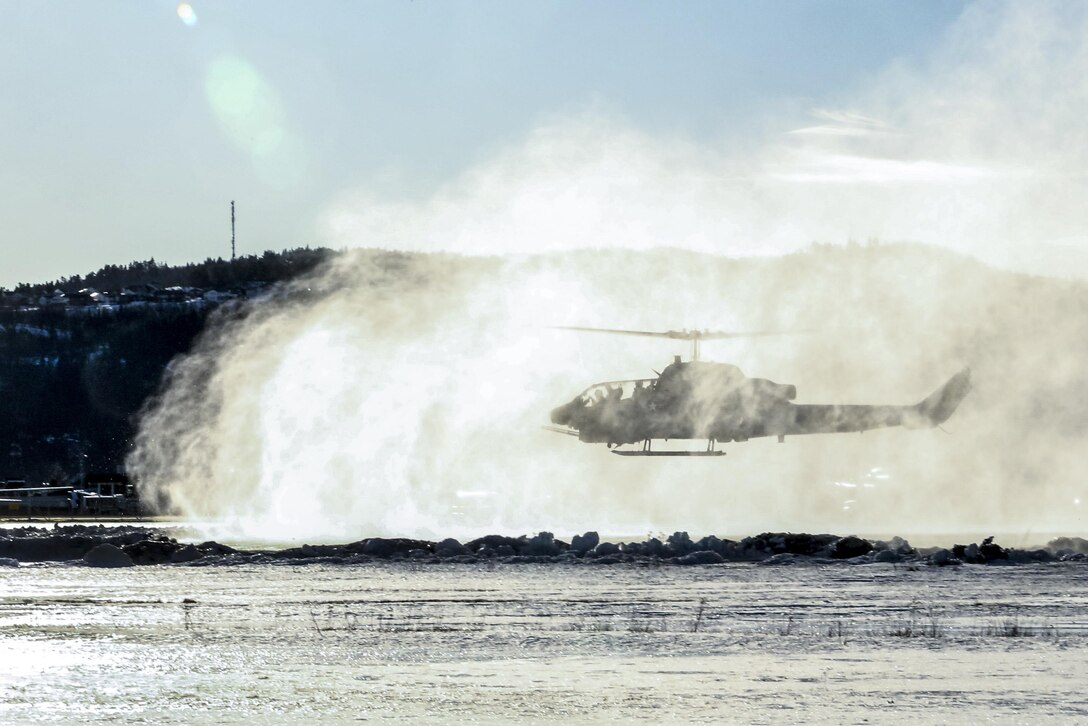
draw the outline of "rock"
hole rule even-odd
[[[485,544],[475,551],[475,556],[481,558],[490,558],[498,556],[496,550]]]
[[[854,535],[851,535],[838,540],[834,545],[831,552],[832,559],[847,559],[868,554],[873,548],[871,543]]]
[[[619,554],[620,552],[620,547],[616,544],[608,542],[601,542],[589,552],[587,554],[593,557],[602,557]]]
[[[132,559],[135,564],[159,564],[170,561],[173,554],[180,547],[176,541],[167,539],[142,539],[134,543],[124,545],[123,549]]]
[[[896,536],[886,541],[878,541],[874,543],[874,550],[879,552],[884,551],[890,551],[901,556],[910,556],[916,554],[915,549],[903,538]]]
[[[207,541],[195,546],[206,555],[223,556],[239,554],[237,550],[226,545],[213,541]]]
[[[674,533],[667,538],[667,548],[670,553],[675,556],[681,556],[686,554],[692,550],[693,543],[686,531],[679,531]]]
[[[960,560],[956,559],[951,551],[942,548],[932,553],[929,557],[929,564],[935,566],[940,566],[957,565],[961,564]]]
[[[433,546],[431,542],[402,538],[369,538],[364,543],[362,553],[381,558],[387,558],[397,555],[406,555],[413,550],[426,550],[429,554]]]
[[[708,535],[693,544],[692,550],[697,551],[706,551],[715,552],[722,555],[725,544],[724,541],[713,535]]]
[[[171,554],[170,559],[171,563],[182,563],[194,561],[205,557],[203,553],[195,547],[191,545],[187,545],[177,550]]]
[[[1008,560],[1009,556],[1007,550],[993,542],[993,535],[986,538],[979,547],[980,554],[986,562],[991,562],[999,560]]]
[[[806,537],[806,548],[810,556],[815,557],[826,558],[830,557],[833,550],[839,539],[837,536],[828,534],[817,534],[815,535],[794,535],[795,537]],[[790,549],[796,554],[802,554],[795,549]]]
[[[382,538],[368,538],[363,546],[363,554],[379,557],[391,557],[397,550],[396,546],[393,541]]]
[[[590,531],[582,535],[576,535],[571,539],[570,550],[579,555],[583,555],[598,545],[600,541],[599,534],[595,531]]]
[[[830,557],[833,545],[840,539],[833,535],[821,534],[817,535],[802,533],[764,533],[746,538],[733,548],[745,559],[760,559],[767,555],[786,553],[803,556],[816,557]]]
[[[196,545],[178,543],[161,529],[129,526],[102,527],[72,524],[52,527],[14,527],[0,531],[0,567],[11,567],[23,562],[78,560],[101,566],[125,566],[131,564],[190,563],[197,566],[284,562],[302,565],[316,563],[368,562],[378,559],[416,559],[422,562],[476,562],[498,557],[505,561],[574,563],[584,557],[589,561],[690,565],[735,561],[767,561],[771,564],[787,563],[803,556],[809,562],[825,564],[845,560],[861,563],[927,562],[935,566],[958,565],[965,563],[1007,564],[1088,560],[1088,540],[1071,536],[1052,540],[1046,550],[1005,549],[988,537],[977,544],[958,544],[948,549],[912,547],[906,540],[897,537],[873,543],[855,536],[841,537],[825,534],[767,532],[734,542],[709,535],[695,541],[684,531],[675,532],[664,542],[656,538],[622,544],[602,542],[597,531],[574,536],[569,545],[547,532],[515,538],[492,534],[464,544],[452,538],[436,542],[403,538],[374,538],[338,545],[306,545],[280,550],[239,551],[212,541]]]
[[[553,556],[559,554],[560,548],[557,544],[552,533],[548,532],[541,532],[531,538],[524,539],[520,544],[518,552],[520,555],[532,557],[542,557]]]
[[[496,552],[501,546],[506,545],[513,549],[517,547],[518,539],[500,535],[488,535],[469,541],[466,545],[473,553],[485,545]]]
[[[723,557],[716,552],[705,550],[700,551],[695,551],[683,556],[675,558],[673,562],[678,565],[698,565],[719,564],[725,561]]]
[[[668,554],[665,544],[655,537],[643,543],[641,547],[641,554],[652,557],[666,557]]]
[[[83,562],[89,566],[98,567],[127,567],[135,564],[132,558],[120,548],[114,545],[106,543],[98,545],[89,551],[83,556]]]
[[[726,561],[731,561],[744,559],[745,555],[741,551],[737,542],[727,539],[720,540],[716,550]]]
[[[952,544],[952,556],[961,561],[975,565],[980,565],[986,562],[986,558],[980,554],[978,544]]]
[[[763,565],[784,565],[795,564],[797,556],[791,553],[787,553],[783,552],[772,556],[762,562]]]
[[[435,554],[440,557],[446,558],[471,554],[470,550],[460,543],[457,539],[452,538],[448,538],[441,541],[435,545]]]

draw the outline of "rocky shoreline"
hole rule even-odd
[[[159,529],[131,526],[73,525],[53,528],[28,527],[0,531],[0,565],[15,566],[24,563],[58,562],[91,566],[286,564],[353,564],[377,561],[406,561],[440,563],[524,563],[710,565],[732,562],[746,562],[772,565],[796,563],[904,563],[930,566],[985,565],[1088,561],[1088,540],[1076,537],[1057,538],[1041,549],[1004,548],[988,538],[981,543],[957,544],[947,548],[915,548],[902,538],[873,541],[850,535],[787,533],[764,533],[736,541],[709,536],[694,541],[686,532],[677,532],[662,541],[654,537],[640,542],[604,542],[594,531],[575,536],[567,543],[547,532],[517,537],[489,535],[463,543],[454,539],[435,541],[401,538],[370,538],[339,545],[311,545],[275,550],[240,550],[212,541],[195,544],[181,542]]]

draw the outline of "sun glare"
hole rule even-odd
[[[197,24],[197,16],[192,6],[188,3],[184,2],[180,2],[177,6],[177,15],[185,25],[192,27]]]

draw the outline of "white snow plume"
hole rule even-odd
[[[390,245],[417,251],[449,250],[479,254],[528,253],[591,247],[638,249],[671,246],[726,255],[773,255],[800,249],[814,241],[909,240],[948,247],[1005,268],[1055,275],[1088,275],[1088,174],[1088,73],[1088,6],[1078,3],[979,3],[968,8],[927,60],[873,70],[870,82],[829,108],[787,110],[767,121],[763,135],[723,129],[720,138],[693,139],[678,134],[650,133],[605,110],[551,119],[519,141],[496,151],[425,197],[388,198],[379,183],[361,185],[330,205],[323,222],[325,237],[343,245]]]
[[[955,249],[1007,268],[1047,274],[1088,275],[1088,211],[1081,201],[1088,192],[1088,137],[1083,120],[1088,113],[1088,76],[1079,70],[1088,67],[1088,9],[1082,3],[983,3],[969,6],[935,51],[919,68],[899,64],[878,73],[868,89],[843,103],[855,113],[818,112],[819,124],[796,129],[765,158],[767,174],[799,192],[790,216],[823,222],[811,230],[813,238],[835,240],[848,236],[918,240]]]
[[[774,238],[751,239],[752,220],[735,214],[750,207],[750,170],[716,150],[678,137],[653,137],[602,114],[593,113],[574,119],[559,119],[535,129],[523,143],[504,149],[453,180],[425,200],[389,200],[376,187],[355,190],[330,207],[325,219],[327,237],[346,246],[391,242],[401,249],[421,251],[450,250],[480,254],[533,253],[599,247],[646,249],[668,245],[711,252],[727,241],[733,253],[766,253]],[[803,243],[797,235],[784,234],[781,250]]]
[[[257,306],[248,317],[221,321],[188,358],[176,362],[161,396],[145,417],[131,466],[148,494],[169,500],[190,518],[225,521],[241,534],[265,540],[343,540],[376,535],[465,536],[486,531],[571,533],[589,528],[628,536],[679,529],[728,535],[775,529],[883,533],[994,531],[1066,531],[1080,525],[1085,467],[1079,454],[1088,423],[1077,397],[1083,385],[1085,286],[1005,273],[925,247],[890,245],[870,247],[823,247],[773,260],[733,260],[671,250],[571,252],[517,260],[357,251],[343,254],[334,266],[277,302]],[[549,411],[598,381],[649,377],[687,344],[550,330],[547,325],[576,323],[609,327],[815,330],[811,335],[703,344],[705,358],[735,362],[747,375],[798,386],[797,403],[915,404],[967,363],[972,366],[975,388],[943,430],[885,430],[728,444],[723,459],[629,459],[543,430]]]
[[[271,538],[464,532],[492,526],[530,527],[552,501],[566,512],[565,496],[581,490],[580,501],[598,498],[582,481],[562,480],[562,443],[541,430],[549,403],[557,403],[579,385],[574,340],[539,327],[557,315],[566,321],[595,305],[559,272],[543,268],[530,271],[493,260],[446,257],[422,258],[389,253],[348,254],[322,276],[284,294],[296,302],[266,303],[244,319],[224,320],[206,336],[196,353],[174,364],[163,395],[146,418],[131,465],[145,483],[145,492],[195,518],[234,522],[242,534]]]

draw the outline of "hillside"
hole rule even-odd
[[[358,250],[330,255],[318,272],[266,291],[262,299],[223,305],[147,304],[96,315],[55,308],[9,309],[0,313],[0,385],[7,410],[0,420],[0,474],[41,479],[120,465],[128,453],[141,474],[172,501],[188,500],[190,514],[211,516],[251,506],[255,491],[275,499],[305,482],[322,517],[354,517],[380,532],[397,530],[384,512],[417,511],[433,517],[499,518],[515,530],[531,525],[515,519],[527,510],[552,514],[556,521],[599,527],[603,517],[628,530],[658,511],[685,527],[715,528],[715,516],[756,517],[768,527],[831,527],[840,520],[871,530],[879,516],[934,518],[934,501],[941,515],[986,523],[1014,516],[1076,516],[1086,476],[1079,452],[1088,426],[1083,392],[1088,389],[1088,285],[1011,273],[936,248],[905,244],[865,246],[818,246],[780,258],[733,259],[667,249],[639,252],[600,250],[511,258],[481,258]],[[709,471],[687,463],[618,469],[602,449],[540,432],[548,411],[595,381],[645,377],[688,348],[657,341],[548,331],[549,325],[807,331],[802,334],[704,345],[704,357],[736,363],[747,374],[797,386],[799,403],[914,403],[963,366],[972,367],[974,389],[943,431],[898,431],[732,445],[725,465]],[[868,470],[892,471],[897,485],[880,492],[844,492],[842,481],[866,488]],[[503,491],[505,496],[470,514],[458,497],[461,491]],[[342,488],[349,483],[358,496],[347,513]]]
[[[177,266],[163,265],[151,261],[106,266],[97,271],[38,284],[21,284],[12,291],[0,291],[0,477],[26,478],[35,481],[63,478],[82,470],[113,470],[121,464],[133,438],[136,413],[155,390],[169,361],[188,351],[210,317],[227,302],[230,315],[244,314],[246,298],[266,294],[273,284],[286,282],[311,271],[335,254],[330,250],[306,248],[239,258],[232,261],[214,260]]]

